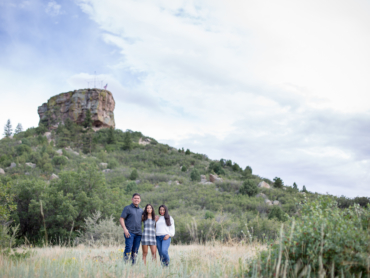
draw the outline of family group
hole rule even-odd
[[[125,263],[131,259],[133,264],[135,263],[139,248],[142,243],[143,260],[145,264],[149,248],[152,255],[152,259],[156,260],[157,249],[158,251],[161,263],[165,266],[168,266],[170,261],[168,250],[171,242],[171,238],[175,235],[175,224],[173,218],[169,215],[167,207],[165,205],[161,205],[158,210],[160,216],[156,216],[153,206],[150,203],[145,206],[144,210],[139,207],[141,200],[140,194],[134,193],[132,199],[132,203],[123,209],[120,219],[120,223],[124,231],[125,239],[125,244],[124,257]],[[142,224],[144,224],[144,229],[142,232]]]

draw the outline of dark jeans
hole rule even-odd
[[[171,237],[166,240],[164,240],[165,235],[161,236],[156,236],[157,247],[161,261],[164,266],[168,266],[170,260],[169,256],[168,251],[171,241]]]
[[[139,235],[129,232],[130,233],[130,237],[128,238],[127,239],[125,235],[125,244],[124,257],[124,261],[127,262],[131,256],[132,264],[134,264],[137,256],[140,245],[141,239],[141,235]]]

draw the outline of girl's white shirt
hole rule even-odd
[[[156,236],[159,236],[168,235],[172,238],[175,234],[175,225],[174,220],[170,215],[170,218],[171,226],[167,226],[165,220],[164,216],[160,216],[157,222],[156,223]]]

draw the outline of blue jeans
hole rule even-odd
[[[171,241],[171,237],[166,240],[163,240],[165,236],[165,235],[161,236],[156,236],[157,247],[161,261],[164,266],[168,266],[170,260],[169,256],[168,251]]]
[[[137,256],[138,251],[140,246],[141,238],[143,236],[128,232],[130,233],[130,237],[128,238],[127,239],[125,235],[125,244],[124,257],[124,261],[127,262],[131,256],[132,264],[134,264]]]

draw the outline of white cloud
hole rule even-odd
[[[58,4],[54,1],[50,1],[49,3],[48,1],[47,7],[46,5],[45,11],[48,15],[52,16],[56,16],[60,14],[61,14],[61,5]]]

